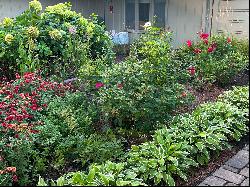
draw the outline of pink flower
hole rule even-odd
[[[194,50],[194,53],[198,54],[202,52],[202,50],[197,48]]]
[[[74,33],[75,35],[77,31],[75,27],[70,27],[69,30],[70,33],[74,35]]]
[[[200,36],[200,38],[204,40],[208,38],[209,36],[209,34],[205,33],[201,33]]]
[[[231,41],[231,38],[228,37],[227,39],[227,43],[231,43],[232,39]]]
[[[97,82],[96,85],[97,90],[98,89],[104,86],[105,85],[101,82]]]
[[[189,39],[186,43],[188,47],[191,47],[192,45],[191,39],[190,41]]]
[[[206,45],[208,45],[208,41],[209,40],[205,39],[203,40]]]
[[[15,74],[16,78],[16,79],[20,79],[22,77],[17,73]]]

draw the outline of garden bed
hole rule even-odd
[[[38,0],[30,1],[29,9],[15,19],[5,18],[0,25],[0,67],[3,78],[0,83],[0,185],[92,185],[101,186],[176,185],[191,185],[199,181],[201,176],[212,171],[220,163],[238,149],[236,145],[229,152],[228,145],[240,140],[248,133],[249,113],[249,87],[244,85],[248,84],[248,72],[240,73],[246,69],[249,61],[248,46],[245,40],[241,40],[228,35],[211,35],[201,32],[197,34],[198,41],[189,40],[177,50],[173,50],[171,43],[171,33],[147,23],[145,31],[130,47],[114,48],[111,38],[103,25],[98,23],[94,14],[89,20],[72,11],[70,3],[63,3],[48,7],[41,14],[42,6]],[[69,85],[66,80],[72,77],[78,77]],[[191,171],[191,179],[187,182],[182,182],[188,179]],[[114,50],[118,53],[115,59]],[[216,157],[221,152],[220,157]]]

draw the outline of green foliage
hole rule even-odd
[[[40,12],[42,7],[39,1],[31,1],[29,9],[28,9],[14,20],[6,18],[0,26],[0,67],[4,75],[11,77],[15,71],[19,71],[24,72],[29,71],[33,71],[38,68],[42,69],[46,73],[56,74],[60,76],[66,77],[70,75],[75,74],[80,66],[90,59],[94,59],[101,58],[103,63],[109,64],[113,60],[112,42],[109,36],[105,31],[105,27],[98,24],[97,18],[94,14],[89,20],[84,18],[79,14],[71,10],[71,6],[70,3],[60,3],[56,5],[47,7],[41,15]]]
[[[165,127],[156,131],[153,136],[153,140],[137,146],[135,145],[131,147],[123,161],[123,162],[115,164],[108,161],[102,166],[91,165],[88,175],[82,172],[74,172],[62,177],[57,180],[57,184],[62,180],[64,185],[115,185],[137,185],[150,184],[175,186],[175,177],[178,176],[186,180],[189,168],[201,164],[207,164],[210,159],[212,153],[217,152],[229,147],[228,141],[233,140],[239,140],[242,136],[248,132],[248,106],[243,110],[227,102],[218,101],[214,103],[206,103],[201,105],[190,114],[176,116],[170,123],[169,127]],[[237,95],[241,92],[246,93],[245,89],[237,88],[231,92]],[[39,179],[39,185],[46,184],[43,179]],[[117,182],[123,180],[122,184]],[[97,172],[102,171],[101,174]],[[127,178],[129,174],[130,178]]]
[[[238,87],[233,87],[233,89],[225,92],[223,94],[219,96],[218,100],[224,102],[231,104],[238,107],[238,108],[243,109],[248,109],[249,103],[249,86],[236,86]]]
[[[217,83],[222,85],[226,85],[230,80],[234,76],[238,73],[246,68],[248,64],[249,60],[249,56],[247,52],[249,49],[249,45],[244,40],[240,40],[236,38],[230,38],[225,35],[213,35],[210,37],[205,33],[199,33],[199,38],[197,42],[187,41],[187,44],[184,45],[174,53],[172,59],[177,63],[181,64],[181,69],[188,72],[190,67],[192,67],[196,70],[192,74],[190,71],[190,78],[196,87],[201,87],[207,83]]]
[[[55,181],[51,181],[50,185],[53,186],[60,186],[70,185],[72,186],[77,185],[81,185],[83,186],[88,185],[95,186],[134,186],[145,185],[142,181],[141,179],[136,179],[136,175],[133,171],[127,170],[125,170],[126,164],[127,163],[115,163],[108,161],[107,162],[101,165],[93,165],[91,166],[89,171],[87,174],[83,172],[73,172],[61,177],[54,182]],[[47,183],[41,178],[39,178],[38,186],[47,186]]]
[[[93,109],[88,101],[88,97],[83,93],[78,92],[74,93],[68,94],[63,98],[55,98],[48,106],[47,112],[42,119],[45,124],[39,127],[40,132],[36,137],[36,148],[39,153],[37,156],[37,167],[41,166],[40,169],[42,172],[51,167],[56,170],[60,170],[66,167],[68,163],[73,163],[82,167],[87,167],[91,162],[101,163],[107,160],[115,160],[123,154],[123,145],[122,141],[118,139],[109,131],[99,134],[95,133],[92,119],[95,114]]]
[[[172,82],[166,77],[163,83],[158,83],[157,76],[147,72],[147,68],[144,63],[138,62],[132,59],[131,59],[119,64],[115,64],[111,67],[105,69],[100,75],[100,79],[95,81],[102,86],[97,90],[93,98],[99,109],[101,111],[100,120],[105,122],[105,124],[110,124],[110,126],[130,128],[134,128],[146,131],[154,129],[157,121],[164,122],[170,119],[171,115],[176,108],[186,103],[190,100],[190,96],[182,96],[182,93],[185,92],[184,87],[176,82]],[[93,90],[95,85],[90,85]]]
[[[129,164],[131,169],[137,174],[139,178],[141,178],[145,181],[150,184],[166,184],[170,186],[174,186],[175,184],[173,177],[174,175],[178,175],[184,179],[187,179],[185,173],[190,166],[196,166],[197,164],[189,157],[189,153],[186,151],[188,146],[187,142],[174,143],[174,139],[175,139],[173,135],[170,131],[166,129],[165,131],[160,130],[156,132],[153,138],[153,141],[144,143],[138,146],[132,146],[131,152],[129,150],[127,161]]]
[[[153,26],[145,29],[145,33],[140,36],[131,46],[131,50],[130,55],[131,58],[139,59],[143,65],[143,70],[149,77],[150,80],[154,81],[154,84],[161,86],[164,84],[169,84],[169,83],[178,81],[181,82],[188,77],[186,72],[181,69],[180,63],[172,60],[172,51],[170,43],[171,43],[172,37],[171,33],[163,30]]]

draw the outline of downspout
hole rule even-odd
[[[210,10],[211,0],[206,0],[206,6],[205,21],[205,32],[208,33],[209,25]]]
[[[214,0],[212,0],[212,7],[211,16],[210,20],[211,18],[210,23],[210,31],[209,31],[211,36],[212,32],[212,28],[213,16],[214,4]]]
[[[106,18],[105,13],[106,15],[106,9],[105,11],[106,7],[106,0],[104,0],[104,8],[103,6],[104,10],[104,16],[103,16],[105,27],[106,25],[106,21],[105,16]]]

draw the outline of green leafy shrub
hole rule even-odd
[[[247,67],[249,60],[249,56],[247,52],[249,47],[244,40],[240,40],[236,38],[230,38],[225,35],[212,35],[210,38],[209,35],[205,33],[199,33],[199,37],[200,39],[196,42],[189,41],[174,53],[172,59],[177,63],[181,64],[181,69],[189,73],[190,74],[190,78],[197,87],[201,87],[205,84],[210,83],[216,83],[224,85],[228,83],[232,77]]]
[[[64,98],[56,98],[49,103],[46,114],[43,117],[44,125],[39,127],[40,133],[36,137],[36,147],[39,154],[37,156],[38,164],[42,167],[39,169],[43,172],[50,167],[56,170],[60,171],[72,163],[82,168],[88,166],[91,162],[101,163],[107,160],[115,160],[123,154],[123,142],[110,132],[106,130],[103,134],[99,134],[95,133],[95,128],[93,124],[93,118],[95,115],[95,108],[92,108],[88,98],[86,94],[79,92],[67,94]]]
[[[95,95],[93,98],[100,111],[100,120],[105,122],[105,124],[116,127],[134,128],[147,131],[154,129],[157,121],[164,122],[170,119],[171,115],[176,108],[190,101],[190,96],[185,91],[183,86],[175,82],[170,82],[166,76],[166,82],[157,84],[157,76],[152,76],[146,72],[148,68],[145,68],[144,64],[131,59],[119,64],[115,64],[111,67],[105,69],[100,75],[100,79],[95,81]],[[94,85],[90,85],[91,86],[94,90]]]
[[[145,28],[145,33],[141,34],[139,38],[131,45],[130,57],[138,59],[143,63],[144,71],[153,80],[155,84],[159,84],[160,85],[177,81],[182,82],[188,78],[188,74],[185,70],[183,71],[181,64],[177,62],[172,60],[172,54],[173,50],[171,48],[171,44],[172,36],[170,32],[165,31],[160,28],[154,26],[150,26]]]
[[[248,122],[247,113],[240,110],[236,107],[228,104],[220,102],[210,103],[204,104],[199,107],[191,114],[181,115],[176,117],[171,123],[170,127],[172,128],[176,138],[175,137],[176,142],[184,141],[188,141],[191,146],[190,152],[197,160],[201,164],[207,164],[210,158],[210,153],[213,151],[221,151],[229,146],[227,142],[230,140],[239,140],[246,133],[248,129],[246,123]]]
[[[14,71],[19,71],[23,72],[28,71],[34,71],[34,69],[40,68],[47,73],[57,73],[59,76],[61,72],[66,71],[64,76],[68,76],[75,73],[78,70],[79,66],[89,59],[103,58],[103,63],[109,63],[113,60],[112,42],[109,36],[106,32],[104,26],[99,25],[95,15],[92,16],[91,20],[86,19],[72,10],[70,3],[60,3],[56,5],[45,8],[44,12],[40,14],[42,8],[40,2],[35,0],[29,3],[29,9],[14,19],[6,18],[0,25],[0,61],[1,63],[0,68],[4,75],[11,77]]]
[[[221,95],[219,96],[218,101],[220,101],[228,103],[233,105],[236,106],[241,109],[245,109],[248,110],[249,102],[249,86],[236,86],[238,87],[233,87],[233,89],[225,92]]]

